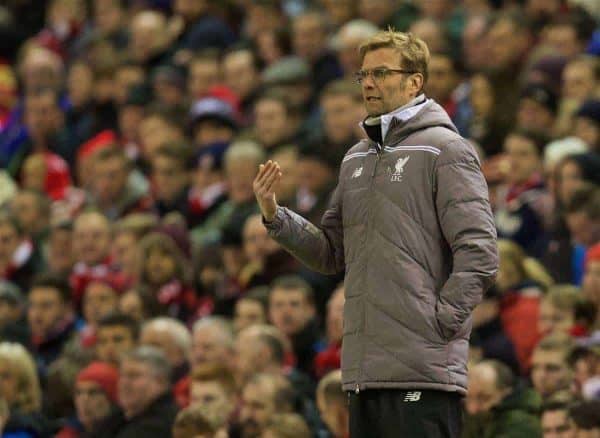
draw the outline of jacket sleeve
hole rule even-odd
[[[481,171],[479,161],[472,147],[465,141],[461,139],[448,144],[442,151],[436,163],[435,199],[438,219],[444,236],[452,254],[452,270],[448,279],[441,289],[437,304],[436,315],[443,335],[448,339],[456,336],[470,316],[474,308],[481,300],[484,293],[494,282],[498,264],[496,228],[490,206],[487,185]]]
[[[320,227],[315,226],[309,221],[298,214],[285,207],[278,207],[273,221],[265,223],[270,235],[296,258],[313,270],[326,274],[334,274],[344,270],[344,260],[343,237],[340,194],[341,190],[339,184],[334,191],[328,208],[322,217]]]

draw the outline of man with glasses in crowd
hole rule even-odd
[[[350,437],[459,437],[461,433],[461,399],[466,394],[468,341],[471,328],[471,312],[494,279],[498,264],[495,227],[489,203],[487,188],[476,153],[470,144],[461,137],[443,109],[422,92],[427,79],[429,52],[426,43],[412,35],[388,30],[376,34],[360,46],[362,69],[356,74],[368,115],[362,124],[367,136],[348,151],[341,163],[338,185],[318,228],[294,212],[277,204],[274,187],[283,176],[278,164],[270,160],[261,166],[254,182],[254,190],[270,235],[312,269],[329,274],[345,271],[345,308],[342,356],[342,388],[349,393]]]

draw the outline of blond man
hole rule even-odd
[[[338,184],[318,228],[294,212],[277,204],[274,189],[283,175],[279,165],[271,160],[261,166],[254,182],[254,191],[269,234],[286,249],[314,270],[330,274],[345,271],[346,294],[342,356],[342,388],[349,393],[350,437],[459,437],[461,432],[461,399],[467,388],[467,360],[472,311],[494,279],[498,263],[495,226],[489,203],[487,188],[475,150],[457,131],[442,107],[422,93],[428,74],[429,51],[425,43],[411,34],[383,31],[368,39],[360,46],[361,68],[355,76],[362,88],[363,101],[368,117],[361,123],[368,137],[349,149],[341,163]]]

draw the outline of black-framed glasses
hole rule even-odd
[[[370,74],[375,81],[384,81],[387,76],[392,73],[399,74],[413,74],[418,72],[399,69],[377,68],[369,70],[360,70],[355,73],[355,78],[356,82],[361,84]]]

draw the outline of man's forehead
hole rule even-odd
[[[400,51],[394,48],[385,47],[369,51],[365,55],[363,59],[362,64],[363,68],[371,68],[386,67],[390,68],[394,67],[398,67],[401,56]]]

